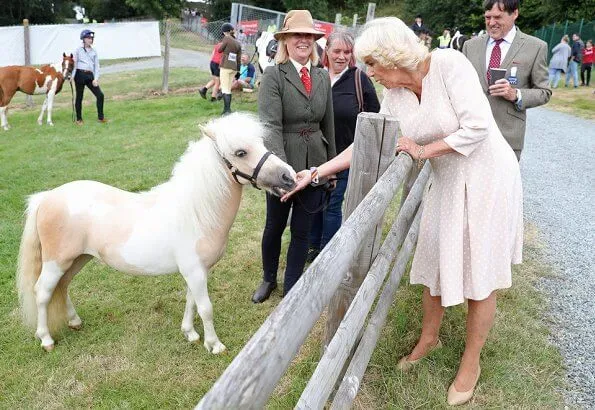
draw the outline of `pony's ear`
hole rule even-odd
[[[71,52],[70,54],[70,58],[73,58],[73,54]]]
[[[203,125],[200,125],[199,127],[202,133],[213,140],[217,139],[215,135],[210,128]]]
[[[66,57],[66,55],[63,51],[63,57]]]

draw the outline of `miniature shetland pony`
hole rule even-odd
[[[51,190],[34,194],[29,198],[20,250],[17,284],[21,306],[25,322],[36,327],[36,335],[47,352],[54,348],[53,334],[63,323],[76,330],[83,324],[68,294],[67,287],[73,278],[90,259],[96,258],[117,270],[135,275],[159,275],[180,272],[187,284],[186,303],[181,329],[190,342],[200,339],[193,324],[196,307],[204,325],[204,347],[215,354],[226,350],[214,330],[212,306],[207,291],[207,272],[223,255],[231,227],[240,204],[243,185],[250,183],[279,196],[295,186],[295,172],[290,166],[266,149],[263,143],[264,127],[250,115],[236,113],[211,121],[202,128],[203,138],[193,143],[175,166],[170,180],[146,192],[132,193],[94,181],[73,181]]]

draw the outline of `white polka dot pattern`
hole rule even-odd
[[[410,89],[397,88],[386,91],[381,111],[399,118],[402,135],[412,138],[419,144],[426,144],[442,139],[456,151],[430,160],[433,171],[433,182],[426,195],[418,242],[410,275],[412,284],[423,284],[429,288],[432,296],[442,296],[442,306],[461,304],[465,299],[484,300],[493,290],[511,287],[511,264],[521,263],[522,257],[523,226],[522,209],[522,188],[518,163],[515,155],[501,134],[493,118],[487,98],[483,93],[475,70],[462,54],[452,50],[438,50],[433,52],[429,73],[424,77],[421,103]]]

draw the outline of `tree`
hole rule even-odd
[[[175,17],[179,16],[182,8],[183,2],[182,0],[125,0],[126,4],[136,10],[138,14],[150,16],[158,19],[162,19],[166,17]]]
[[[31,24],[39,24],[56,23],[61,19],[56,14],[56,10],[61,8],[63,1],[39,0],[3,0],[2,3],[0,17],[0,25],[7,25],[22,24],[23,19],[28,19]]]
[[[283,0],[283,3],[287,10],[300,9],[304,9],[309,10],[312,15],[314,19],[323,20],[328,20],[329,16],[328,4],[327,0]]]

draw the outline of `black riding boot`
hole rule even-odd
[[[231,108],[230,108],[232,96],[231,94],[223,94],[224,108],[222,115],[226,115],[231,113]]]

